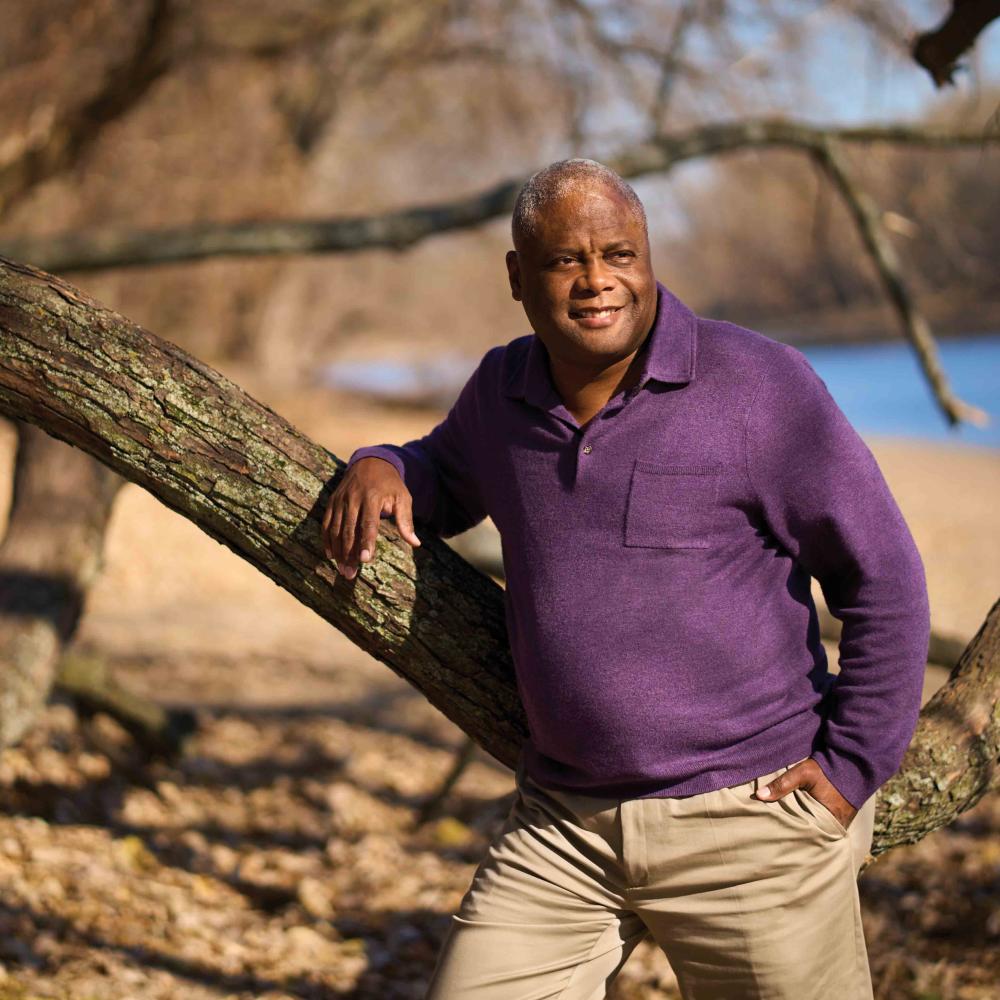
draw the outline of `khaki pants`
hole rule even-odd
[[[687,797],[616,800],[545,790],[517,770],[517,795],[504,824],[482,861],[452,923],[438,960],[426,1000],[601,1000],[637,943],[649,934],[665,952],[685,1000],[869,1000],[873,997],[856,878],[872,841],[875,797],[865,802],[846,830],[826,807],[800,788],[775,801],[756,800],[751,793],[799,761],[741,784]]]

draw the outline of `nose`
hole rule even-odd
[[[585,294],[599,295],[603,292],[612,290],[614,286],[614,278],[604,259],[602,254],[588,254],[584,259],[584,265],[578,277],[577,284],[578,291]]]

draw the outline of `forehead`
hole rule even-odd
[[[642,219],[633,206],[614,189],[601,183],[571,188],[559,195],[546,200],[538,211],[533,232],[530,236],[530,244],[540,247],[621,240],[641,241],[644,235]]]

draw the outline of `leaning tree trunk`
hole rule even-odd
[[[431,702],[500,762],[513,767],[527,728],[515,684],[505,627],[502,589],[436,538],[413,550],[399,538],[390,519],[382,520],[374,559],[348,582],[323,555],[320,528],[326,502],[344,464],[216,371],[95,302],[60,279],[0,257],[0,412],[34,423],[140,485],[248,561],[424,693]],[[995,639],[996,608],[934,702],[940,709],[923,715],[908,761],[892,785],[901,797],[888,808],[880,795],[876,850],[944,826],[996,783],[1000,665]],[[965,741],[965,755],[945,757],[941,748],[956,743],[956,731]]]

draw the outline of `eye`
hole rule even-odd
[[[611,256],[614,258],[621,259],[626,259],[631,258],[635,256],[634,252],[627,250],[619,250],[612,252]]]
[[[554,266],[563,265],[563,266],[575,263],[575,259],[569,256],[564,255],[553,259],[551,263]]]

